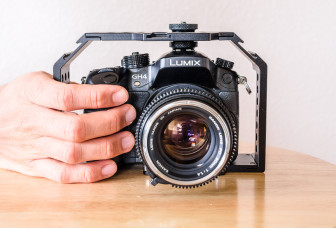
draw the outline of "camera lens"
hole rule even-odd
[[[208,128],[205,119],[200,116],[195,115],[191,114],[182,114],[175,117],[167,123],[162,132],[160,142],[163,147],[165,153],[173,160],[178,163],[185,164],[196,162],[202,159],[208,150],[210,143]]]
[[[183,89],[179,90],[169,90],[168,88],[166,93],[162,92],[162,95],[157,99],[152,100],[147,106],[141,115],[138,122],[136,132],[136,149],[141,156],[149,174],[153,178],[159,178],[162,183],[170,183],[176,186],[196,186],[201,185],[210,181],[226,170],[235,157],[237,145],[237,135],[235,121],[230,113],[226,109],[223,103],[209,93],[196,90]]]

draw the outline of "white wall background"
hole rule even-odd
[[[108,32],[135,31],[140,32],[167,31],[169,23],[184,21],[199,24],[199,31],[234,31],[245,41],[244,47],[259,54],[268,64],[269,69],[268,86],[268,121],[267,144],[303,152],[336,164],[336,75],[335,71],[336,59],[336,1],[286,0],[279,1],[255,0],[251,1],[235,0],[220,1],[216,0],[200,1],[184,0],[174,1],[160,0],[125,1],[97,0],[48,1],[40,0],[0,0],[0,84],[6,83],[18,76],[31,71],[43,70],[51,73],[54,62],[64,53],[75,49],[75,42],[84,32]],[[168,43],[108,42],[99,42],[91,45],[72,65],[72,79],[78,80],[94,68],[119,65],[121,57],[134,51],[149,52],[153,60],[169,50]],[[211,43],[200,43],[198,50],[214,59],[218,56],[232,60],[236,63],[234,68],[239,74],[247,76],[253,89],[255,77],[250,63],[228,44],[215,42]],[[254,94],[249,97],[242,88],[241,93],[241,140],[253,142],[254,133]]]

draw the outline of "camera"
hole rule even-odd
[[[137,112],[137,117],[133,124],[125,128],[135,135],[136,143],[132,151],[114,158],[117,163],[124,165],[138,163],[142,163],[144,167],[144,173],[151,177],[153,186],[158,183],[169,184],[178,187],[195,187],[205,185],[228,171],[249,172],[263,172],[265,168],[266,116],[267,65],[257,54],[247,51],[239,44],[243,41],[235,34],[229,32],[209,33],[195,33],[199,25],[182,22],[178,24],[169,24],[171,33],[85,33],[78,42],[82,44],[73,52],[63,55],[54,66],[54,79],[68,84],[70,80],[69,65],[76,58],[87,45],[96,40],[109,40],[170,41],[171,51],[151,63],[148,53],[135,52],[121,58],[121,66],[92,70],[87,77],[82,78],[82,83],[95,85],[99,84],[116,85],[124,87],[129,93],[128,103],[133,105]],[[248,93],[252,93],[245,78],[233,70],[234,63],[221,57],[214,60],[199,52],[195,51],[199,41],[211,41],[214,40],[229,40],[251,61],[257,73],[256,100],[256,121],[256,144],[254,153],[238,154],[239,120],[239,95],[238,88],[240,84],[244,85]],[[94,112],[103,110],[85,109],[84,113]]]

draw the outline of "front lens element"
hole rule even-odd
[[[210,134],[204,118],[193,114],[183,114],[173,117],[164,128],[161,134],[161,145],[163,145],[164,151],[171,159],[178,163],[184,164],[187,163],[193,163],[198,161],[202,159],[208,150],[210,143]]]

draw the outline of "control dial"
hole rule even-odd
[[[146,54],[139,54],[139,52],[133,52],[132,55],[128,56],[124,56],[121,62],[122,67],[130,69],[136,68],[140,68],[145,67],[149,65],[149,54],[145,53]]]

